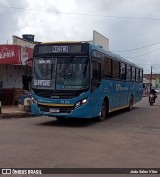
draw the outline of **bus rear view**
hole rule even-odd
[[[33,56],[33,65],[32,96],[32,106],[31,104],[33,114],[50,116],[59,118],[64,117],[72,117],[89,118],[93,116],[90,112],[90,107],[88,103],[88,99],[90,87],[90,71],[89,48],[89,44],[85,43],[52,43],[48,44],[39,44],[35,46]]]

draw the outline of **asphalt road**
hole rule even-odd
[[[135,105],[133,110],[130,112],[123,110],[110,114],[109,118],[104,121],[99,123],[94,120],[68,120],[60,122],[53,118],[43,117],[37,117],[21,119],[16,119],[0,120],[0,167],[11,168],[52,168],[56,167],[60,168],[75,167],[88,167],[137,168],[156,168],[160,167],[160,95],[154,106],[149,106],[148,98],[143,98],[143,100]]]

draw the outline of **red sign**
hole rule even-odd
[[[25,65],[25,61],[30,58],[32,58],[33,50],[34,49],[29,48],[25,48],[18,45],[0,45],[0,64],[18,64]]]
[[[20,64],[20,59],[21,61],[20,55],[21,49],[20,51],[21,47],[17,45],[0,45],[0,64]]]

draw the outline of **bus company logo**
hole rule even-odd
[[[7,175],[12,174],[11,171],[11,169],[2,169],[2,174]]]
[[[5,47],[1,49],[0,54],[0,59],[10,58],[15,57],[15,53],[13,49],[9,49]]]
[[[68,46],[53,46],[52,49],[53,53],[68,53],[69,49],[68,51]]]
[[[116,91],[127,91],[129,89],[126,87],[122,87],[121,84],[116,84]]]
[[[56,98],[55,99],[61,98],[60,97],[60,96],[51,96],[52,99]]]

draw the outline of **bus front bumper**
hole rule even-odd
[[[42,116],[56,117],[73,118],[92,118],[93,116],[91,114],[91,110],[89,104],[87,103],[77,108],[64,108],[66,109],[58,108],[60,109],[55,108],[50,108],[52,107],[45,108],[43,109],[39,107],[32,103],[31,106],[32,114],[34,114]],[[55,112],[53,112],[53,109],[54,109]]]

